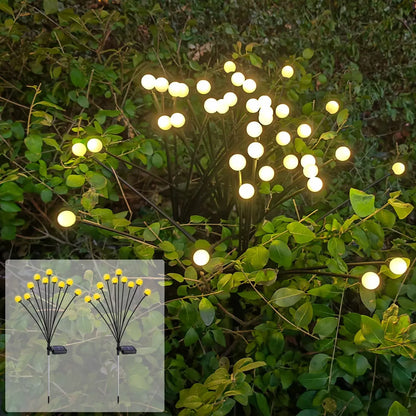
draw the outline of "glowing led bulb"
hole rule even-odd
[[[204,108],[206,112],[212,114],[216,112],[218,107],[217,100],[213,98],[208,98],[204,103]]]
[[[139,278],[135,280],[137,281],[135,282],[137,286],[141,286],[143,284],[143,280]]]
[[[52,276],[51,282],[55,284],[58,282],[58,278],[59,277],[55,276],[53,278]]]
[[[36,273],[33,277],[35,281],[39,281],[41,278],[40,274]]]
[[[96,138],[91,138],[93,139],[88,140],[87,145],[88,150],[93,153],[97,153],[101,151],[103,147],[103,145],[100,139]]]
[[[49,268],[49,269],[46,270],[46,275],[51,276],[53,274],[53,270]]]
[[[119,269],[116,269],[115,273],[117,276],[121,276],[123,273],[122,269],[118,268]]]
[[[30,290],[32,290],[34,287],[34,283],[32,282],[28,282],[27,284],[27,288]]]
[[[253,93],[256,89],[257,86],[255,81],[251,79],[246,79],[243,83],[242,87],[244,92],[249,93]]]
[[[246,159],[243,155],[239,154],[235,154],[231,156],[229,160],[229,165],[232,170],[236,171],[240,171],[244,169],[246,165]]]
[[[82,143],[75,143],[72,147],[72,153],[76,156],[80,157],[84,156],[87,151],[87,150],[86,146]]]
[[[394,174],[400,176],[398,175],[402,175],[405,171],[405,169],[406,169],[404,164],[400,162],[397,162],[393,164],[392,169]]]
[[[118,284],[118,278],[117,277],[113,277],[111,280],[112,283],[114,284]]]
[[[76,289],[74,292],[74,293],[76,296],[80,296],[82,293],[81,289]]]
[[[259,112],[259,122],[263,125],[270,125],[273,121],[273,109],[270,107],[262,107]]]
[[[141,83],[142,87],[148,90],[152,90],[155,86],[155,82],[156,80],[154,76],[150,74],[145,74],[141,79]]]
[[[243,85],[243,84],[245,80],[245,76],[240,72],[235,72],[231,77],[231,81],[233,85],[238,87]]]
[[[205,94],[209,93],[211,89],[211,85],[209,81],[205,80],[201,80],[197,82],[196,87],[197,91],[201,94]]]
[[[179,83],[178,92],[178,96],[182,98],[186,97],[189,93],[189,87],[184,83]]]
[[[210,255],[207,250],[201,249],[199,249],[195,251],[193,255],[193,261],[196,265],[200,266],[204,266],[205,265],[209,262],[210,258]]]
[[[290,154],[286,156],[285,157],[283,160],[283,164],[286,169],[291,170],[295,169],[298,165],[299,163],[298,159],[295,155],[291,154]]]
[[[61,281],[58,283],[58,287],[61,289],[65,287],[65,282]]]
[[[66,280],[66,285],[68,286],[72,286],[73,284],[73,279],[70,279],[70,278]]]
[[[14,298],[16,303],[18,303],[22,302],[22,297],[20,296],[15,296],[15,298]]]
[[[258,142],[254,142],[250,144],[247,149],[247,152],[251,158],[255,159],[259,159],[264,153],[264,148],[262,144]]]
[[[339,109],[339,103],[336,101],[332,100],[328,102],[327,103],[325,107],[325,108],[328,113],[333,114],[337,113]]]
[[[85,300],[86,303],[90,303],[92,299],[90,296],[85,296],[84,300]]]
[[[103,289],[104,285],[102,282],[98,282],[96,286],[98,290],[99,288],[99,290]]]
[[[173,82],[169,84],[168,90],[169,94],[173,97],[179,97],[181,92],[181,84],[178,82]]]
[[[165,131],[170,129],[172,126],[170,117],[166,115],[164,115],[159,117],[157,122],[158,126],[160,129]]]
[[[96,293],[93,295],[93,298],[96,300],[100,300],[101,297],[100,294]]]
[[[225,100],[226,99],[219,99],[217,102],[217,112],[220,114],[224,114],[228,112],[229,108],[229,106]]]
[[[48,284],[49,283],[49,279],[47,277],[43,277],[42,280],[42,284]]]
[[[316,160],[314,156],[310,154],[303,155],[300,162],[302,167],[305,167],[309,165],[314,165],[316,162]]]
[[[253,98],[250,98],[246,103],[246,107],[247,111],[251,113],[255,113],[259,111],[260,107],[260,104],[257,99]]]
[[[263,95],[259,97],[258,100],[260,107],[260,108],[265,107],[271,107],[272,103],[272,101],[270,97],[266,95]]]
[[[318,167],[315,165],[311,164],[304,167],[303,172],[304,176],[307,178],[312,178],[318,175]]]
[[[159,92],[165,92],[168,90],[169,84],[169,83],[167,79],[163,77],[160,77],[156,79],[154,85],[155,89]]]
[[[294,74],[294,70],[292,66],[288,65],[287,65],[283,67],[281,71],[282,76],[286,78],[291,78]]]
[[[402,258],[398,257],[392,259],[389,264],[389,268],[391,272],[397,275],[401,275],[405,273],[408,267],[407,262]]]
[[[379,286],[380,282],[380,278],[376,273],[372,272],[365,272],[361,279],[361,282],[364,288],[371,290],[375,289]]]
[[[125,276],[124,275],[121,279],[121,282],[124,284],[128,282],[128,278]]]
[[[340,146],[342,147],[338,147],[335,152],[335,158],[340,161],[345,161],[349,159],[351,155],[351,152],[349,148],[345,146]]]
[[[288,144],[291,140],[291,137],[289,133],[285,131],[281,131],[277,133],[276,137],[276,141],[279,145],[284,146]]]
[[[224,97],[225,102],[227,103],[229,107],[232,107],[236,105],[238,100],[238,99],[237,95],[233,92],[227,92],[226,94],[225,92],[223,99]]]
[[[232,61],[226,61],[223,67],[225,72],[228,73],[234,72],[236,69],[236,64]]]
[[[245,199],[249,199],[253,197],[255,192],[254,186],[248,183],[243,183],[239,188],[239,194],[241,198]]]
[[[66,210],[61,212],[60,212],[57,217],[57,221],[59,225],[66,228],[74,225],[76,221],[76,217],[74,213],[72,211]]]
[[[185,118],[183,114],[181,113],[174,113],[170,118],[170,122],[172,126],[178,128],[182,127],[185,123]]]
[[[111,280],[110,279],[110,274],[106,273],[103,277],[105,281]]]
[[[307,124],[302,124],[298,126],[297,131],[298,135],[302,138],[306,138],[310,136],[312,131],[311,127]]]
[[[130,281],[128,282],[128,286],[130,289],[134,287],[135,283],[134,285],[134,282]]]
[[[285,104],[279,104],[276,108],[276,115],[280,118],[286,118],[289,114],[290,110],[288,106]]]
[[[151,290],[149,289],[145,289],[143,293],[144,293],[145,296],[150,296],[151,294]]]
[[[259,177],[262,181],[267,182],[271,181],[274,177],[275,173],[273,168],[269,166],[264,166],[260,168],[258,173],[259,175]]]
[[[246,128],[247,134],[251,137],[255,138],[260,136],[262,133],[263,129],[261,124],[255,121],[249,122]]]
[[[25,293],[24,295],[24,299],[27,300],[29,300],[31,297],[29,293]]]
[[[318,192],[322,189],[323,185],[323,181],[318,177],[313,177],[309,179],[307,183],[307,188],[312,192]]]

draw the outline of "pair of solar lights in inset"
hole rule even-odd
[[[72,149],[72,153],[76,156],[80,157],[84,156],[87,152],[87,150],[91,152],[92,153],[97,153],[101,151],[103,147],[102,141],[100,139],[96,138],[92,138],[87,141],[87,145],[84,144],[80,142],[73,144]]]
[[[60,322],[66,311],[75,298],[83,293],[77,288],[68,302],[65,301],[69,288],[73,283],[73,279],[67,279],[66,282],[60,281],[57,276],[52,276],[54,272],[50,269],[46,269],[46,275],[42,278],[40,274],[34,274],[34,282],[28,282],[27,287],[30,291],[22,296],[16,296],[15,301],[23,306],[35,322],[44,338],[46,342],[47,355],[48,359],[47,375],[48,379],[48,404],[50,401],[50,353],[55,355],[66,354],[67,350],[64,346],[55,346],[51,345],[53,337]]]
[[[398,277],[402,275],[407,271],[408,267],[408,261],[403,258],[397,257],[389,261],[389,271]],[[378,288],[381,282],[380,278],[378,274],[370,271],[363,274],[361,281],[363,287],[369,290],[374,290]]]

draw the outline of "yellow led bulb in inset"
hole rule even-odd
[[[118,282],[118,278],[117,277],[113,277],[112,279],[112,283],[115,284],[119,283]]]
[[[55,284],[58,282],[58,277],[57,276],[53,276],[51,279],[51,282]]]
[[[128,286],[129,288],[133,288],[135,285],[135,283],[131,281],[129,283],[128,281]]]
[[[98,282],[96,286],[98,290],[99,288],[99,290],[103,289],[104,286],[102,282]]]
[[[62,289],[63,288],[65,287],[65,282],[63,281],[61,281],[58,283],[58,287]]]
[[[67,278],[66,283],[68,286],[72,286],[73,284],[73,280],[72,279],[68,279]]]
[[[15,296],[15,301],[16,303],[20,303],[22,301],[22,297],[20,296]]]
[[[125,284],[126,283],[128,282],[128,278],[125,276],[124,275],[121,279],[121,282]]]
[[[104,274],[103,278],[105,278],[103,279],[107,281],[110,280],[110,274]]]
[[[29,300],[31,297],[29,293],[25,293],[24,295],[24,299],[27,300]]]
[[[39,281],[41,278],[40,273],[39,275],[38,273],[33,276],[33,277],[35,281]]]
[[[47,277],[43,277],[42,279],[42,283],[44,284],[48,284],[49,280]]]
[[[53,274],[53,270],[49,268],[49,269],[46,270],[46,274],[47,276],[51,276]]]
[[[123,274],[122,269],[118,268],[119,269],[116,269],[115,273],[117,276],[121,276]]]
[[[93,295],[93,296],[95,300],[99,300],[101,298],[100,294],[96,293]]]
[[[92,299],[90,296],[85,296],[84,300],[85,300],[86,303],[90,303]]]
[[[31,290],[34,288],[34,283],[32,282],[28,282],[27,284],[27,288]]]
[[[76,296],[80,296],[82,293],[81,289],[76,289],[74,292],[74,293]]]
[[[136,285],[141,286],[143,284],[143,280],[139,278],[136,280]]]
[[[151,290],[150,289],[146,289],[145,291],[144,289],[144,295],[149,296],[151,295]]]

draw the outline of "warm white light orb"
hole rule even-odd
[[[72,153],[76,156],[80,156],[78,157],[84,156],[87,151],[87,150],[86,146],[82,143],[75,143],[72,147]]]
[[[236,69],[236,64],[232,61],[226,61],[223,67],[225,72],[228,73],[234,72]]]
[[[207,264],[209,262],[210,258],[210,254],[206,250],[202,249],[199,249],[195,251],[193,255],[193,262],[198,266],[203,266]]]
[[[276,115],[280,118],[286,118],[289,114],[290,110],[288,106],[285,104],[279,104],[276,108]]]
[[[307,124],[302,124],[298,126],[297,131],[298,135],[302,138],[306,138],[310,136],[312,131],[311,126]]]
[[[174,113],[170,118],[170,122],[172,126],[178,128],[182,127],[185,123],[185,116],[181,113]]]
[[[389,268],[391,272],[397,275],[401,275],[405,273],[408,267],[407,262],[402,258],[398,257],[392,259],[389,264]]]
[[[169,83],[167,79],[163,77],[160,77],[156,79],[154,85],[155,89],[159,92],[165,92],[168,90],[169,84]]]
[[[178,96],[182,98],[186,97],[189,93],[189,87],[184,83],[179,83],[179,87]]]
[[[309,165],[314,165],[316,162],[316,160],[314,156],[310,154],[303,155],[300,162],[302,167],[305,167]]]
[[[271,181],[274,177],[275,173],[273,168],[269,166],[264,166],[260,168],[258,173],[261,180],[265,182],[267,182]]]
[[[376,273],[372,272],[365,272],[361,279],[361,282],[364,288],[371,290],[375,289],[379,286],[380,282],[380,278]]]
[[[332,100],[328,102],[327,103],[325,107],[326,111],[331,114],[334,114],[338,112],[339,108],[340,107],[338,102],[333,100]]]
[[[254,159],[259,159],[264,153],[264,147],[261,143],[257,142],[254,142],[250,144],[247,149],[247,152],[250,157]]]
[[[66,228],[74,225],[76,221],[76,217],[74,213],[72,211],[66,210],[60,212],[57,217],[57,221],[59,225]]]
[[[217,112],[220,114],[224,114],[228,112],[229,108],[229,106],[225,100],[226,99],[219,99],[217,102]]]
[[[228,92],[224,94],[223,98],[230,108],[236,105],[238,100],[238,99],[237,95],[233,92]]]
[[[178,97],[180,96],[181,88],[181,84],[178,82],[173,82],[169,84],[168,90],[169,94],[173,97]]]
[[[294,70],[292,66],[288,65],[287,65],[283,67],[281,71],[282,76],[286,78],[291,78],[294,74]]]
[[[154,76],[150,74],[147,74],[142,77],[141,82],[142,87],[148,90],[152,90],[155,86],[155,82],[156,80]]]
[[[243,83],[242,87],[244,92],[249,93],[253,93],[256,89],[257,85],[255,81],[252,79],[246,79]]]
[[[392,169],[394,174],[397,175],[401,175],[405,172],[406,168],[404,164],[400,162],[397,162],[393,164]]]
[[[313,177],[309,179],[307,183],[307,188],[312,192],[319,192],[323,187],[323,181],[318,177]]]
[[[206,112],[212,114],[216,112],[218,107],[217,100],[213,98],[208,98],[204,103],[204,108]]]
[[[205,80],[201,80],[197,82],[196,87],[197,91],[201,94],[205,94],[209,93],[211,89],[211,85],[209,81]]]
[[[260,108],[265,107],[271,107],[272,103],[272,101],[270,97],[266,95],[263,95],[259,97],[258,100],[260,107]]]
[[[260,136],[262,133],[263,129],[261,124],[255,121],[249,122],[246,128],[247,134],[251,137],[255,138]]]
[[[252,98],[247,101],[246,106],[247,111],[251,113],[255,113],[259,111],[260,107],[260,104],[257,99],[253,98]]]
[[[270,125],[273,121],[273,117],[274,113],[272,108],[270,107],[262,107],[259,112],[259,122],[263,125]]]
[[[345,161],[349,159],[351,155],[351,152],[349,148],[345,146],[340,146],[342,147],[338,147],[335,152],[335,158],[340,161]]]
[[[246,165],[246,159],[243,155],[239,154],[235,154],[231,156],[229,160],[229,165],[232,170],[236,171],[240,171],[244,169]]]
[[[290,154],[286,156],[285,157],[283,160],[283,164],[286,169],[291,170],[295,169],[298,165],[299,163],[298,159],[295,155],[291,154]]]
[[[276,141],[278,145],[284,146],[291,142],[291,137],[289,133],[285,131],[281,131],[277,133],[276,137]]]
[[[157,122],[160,129],[165,131],[170,129],[172,126],[170,117],[166,115],[164,115],[159,117]]]
[[[233,85],[238,87],[243,85],[243,84],[245,80],[245,76],[240,72],[235,72],[231,77],[231,81]]]
[[[304,176],[307,178],[312,178],[317,176],[318,174],[318,167],[315,165],[311,164],[304,167],[303,172]]]
[[[87,147],[90,152],[97,153],[101,151],[103,147],[103,145],[100,139],[96,138],[91,138],[87,143]]]
[[[241,185],[239,189],[239,194],[241,198],[245,199],[249,199],[253,197],[255,193],[255,189],[254,189],[253,185],[252,185],[248,183],[245,183]]]

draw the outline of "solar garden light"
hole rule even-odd
[[[48,403],[50,403],[50,354],[57,355],[66,354],[67,350],[64,346],[56,345],[51,345],[53,337],[62,318],[74,299],[82,294],[81,289],[76,289],[73,295],[62,311],[63,303],[68,293],[68,288],[73,285],[73,280],[59,281],[58,277],[53,275],[52,269],[47,269],[44,277],[37,273],[33,276],[34,282],[31,281],[27,283],[27,287],[31,293],[26,293],[22,296],[15,296],[16,303],[22,305],[36,323],[46,341],[47,346],[46,350],[48,359],[47,371],[48,383]]]
[[[143,280],[139,278],[134,281],[128,279],[123,273],[121,269],[115,270],[115,276],[111,277],[110,274],[104,274],[103,281],[98,282],[96,286],[99,291],[91,296],[85,296],[85,302],[91,305],[97,312],[109,329],[116,342],[117,362],[117,403],[120,403],[120,353],[124,355],[130,355],[138,353],[136,349],[133,345],[121,345],[123,336],[135,312],[146,297],[151,295],[151,289],[146,289],[142,290]],[[136,297],[137,292],[142,293],[138,300]]]

